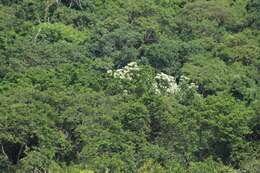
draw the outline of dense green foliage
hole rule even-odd
[[[0,172],[9,173],[135,173],[258,173],[260,168],[260,0],[254,0],[0,0]],[[179,88],[177,94],[154,93],[152,80],[156,74],[161,72],[176,77]],[[134,61],[143,69],[131,80],[118,79],[109,75],[107,71],[121,68]],[[191,83],[197,87],[190,87]]]

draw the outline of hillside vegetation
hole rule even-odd
[[[260,22],[260,0],[254,0],[0,0],[0,172],[7,173],[259,173],[260,169]]]

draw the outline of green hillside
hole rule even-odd
[[[260,0],[255,0],[0,0],[0,173],[7,173],[259,173],[260,169]]]

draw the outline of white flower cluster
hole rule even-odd
[[[162,73],[158,73],[155,77],[155,81],[153,85],[154,88],[156,93],[161,94],[162,90],[163,91],[168,94],[174,94],[179,90],[178,86],[174,77],[161,72]]]
[[[109,70],[107,73],[111,75],[115,78],[125,79],[132,80],[135,74],[136,76],[137,74],[136,72],[140,70],[140,69],[137,64],[136,62],[131,62],[121,69],[117,69],[117,70],[113,72],[112,70]]]
[[[170,94],[174,94],[179,90],[178,86],[174,77],[161,72],[156,75],[154,79],[153,88],[155,92],[155,93],[160,94],[165,93]],[[110,70],[107,73],[115,78],[117,78],[131,80],[135,77],[134,76],[138,75],[138,73],[136,72],[140,71],[140,68],[139,68],[137,63],[135,62],[131,62],[121,69],[118,69],[114,71]]]

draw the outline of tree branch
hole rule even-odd
[[[16,163],[18,164],[20,159],[20,157],[22,153],[23,149],[25,146],[25,144],[22,144],[19,150],[17,157]]]
[[[41,31],[41,28],[39,28],[36,35],[35,34],[34,41],[32,42],[36,43],[37,41],[37,39]]]
[[[2,143],[0,143],[2,153],[3,153],[5,157],[9,160],[9,158],[4,149],[4,147]]]

